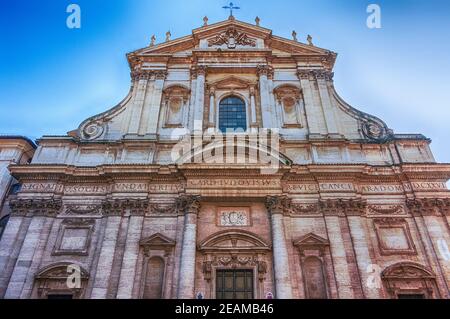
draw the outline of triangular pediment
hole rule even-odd
[[[228,76],[230,77],[213,82],[209,83],[209,85],[214,87],[218,89],[245,89],[249,87],[251,85],[256,85],[256,83],[254,83],[243,78],[241,78],[237,76]]]
[[[326,239],[313,233],[309,233],[301,237],[295,241],[294,242],[294,246],[324,246],[329,245],[329,241]]]
[[[173,246],[175,245],[175,241],[163,235],[158,233],[151,236],[140,241],[140,245],[143,246],[157,247],[168,246]]]
[[[204,50],[219,49],[228,50],[253,49],[258,50],[267,49],[271,49],[280,53],[314,55],[324,55],[329,54],[329,51],[315,46],[306,44],[296,41],[272,35],[272,31],[257,25],[253,25],[248,23],[233,19],[229,19],[220,22],[198,28],[193,30],[191,35],[171,40],[158,44],[149,46],[131,53],[131,55],[141,55],[174,54],[181,53],[188,54],[195,50]]]

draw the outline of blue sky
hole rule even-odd
[[[129,1],[123,0],[4,0],[0,12],[0,133],[20,134],[35,138],[45,135],[62,135],[75,128],[87,117],[106,110],[115,105],[127,94],[130,82],[126,53],[148,45],[151,35],[155,34],[159,41],[163,40],[165,32],[170,30],[173,38],[189,34],[193,28],[201,26],[203,17],[207,15],[212,23],[226,19],[229,15],[222,7],[228,1],[216,0],[166,0],[162,1],[136,0]],[[261,18],[261,25],[273,30],[274,34],[290,38],[292,30],[297,30],[299,41],[306,41],[306,34],[311,34],[316,45],[335,51],[339,54],[335,70],[335,85],[340,95],[353,106],[382,118],[397,133],[422,133],[433,140],[432,149],[438,162],[450,162],[450,149],[448,140],[450,136],[450,1],[444,0],[371,0],[283,0],[273,1],[235,0],[242,9],[234,14],[238,19],[252,23],[257,15]],[[382,29],[368,29],[366,7],[372,3],[380,4],[382,11]],[[67,29],[66,24],[66,8],[71,2],[81,6],[81,29]]]

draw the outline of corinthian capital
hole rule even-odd
[[[268,65],[258,65],[257,68],[257,72],[258,76],[267,76],[268,78],[272,78],[274,73],[273,68]]]
[[[150,70],[148,70],[136,69],[131,72],[131,77],[133,81],[146,80],[150,80],[153,75],[154,75],[154,71]]]
[[[200,201],[201,197],[197,195],[184,195],[177,199],[177,209],[179,213],[190,214],[198,214],[199,211],[201,206]]]
[[[167,78],[168,72],[165,70],[159,70],[154,72],[155,76],[155,79],[160,80],[165,80]]]
[[[40,199],[19,199],[11,200],[9,204],[13,215],[24,216],[32,215],[43,216],[53,216],[57,214],[60,210],[62,206],[62,201],[58,199]]]
[[[191,77],[195,79],[196,78],[199,76],[205,76],[207,71],[207,66],[199,65],[195,66],[191,69]]]
[[[285,196],[267,196],[266,199],[266,207],[269,213],[272,214],[283,214],[289,207],[290,203],[290,199]]]
[[[297,74],[298,78],[301,80],[315,80],[313,79],[321,80],[332,81],[334,76],[334,73],[328,70],[324,69],[298,69]]]

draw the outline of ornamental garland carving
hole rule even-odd
[[[262,282],[265,278],[266,274],[268,270],[268,265],[266,261],[262,260],[256,255],[239,255],[233,254],[231,255],[216,255],[212,257],[212,260],[208,260],[203,262],[202,269],[204,276],[205,280],[210,281],[213,267],[228,267],[232,269],[242,267],[257,266],[258,278]]]
[[[349,200],[341,199],[330,199],[326,200],[319,200],[319,206],[322,212],[327,215],[362,215],[366,212],[367,203],[365,200],[359,199],[347,199]]]
[[[106,215],[121,216],[127,213],[135,215],[145,215],[148,209],[149,204],[147,199],[114,199],[105,201],[102,205],[103,211]]]
[[[70,215],[95,215],[100,213],[100,205],[88,205],[76,204],[72,205],[65,205],[65,214]]]
[[[374,214],[378,214],[387,215],[392,214],[390,215],[402,214],[403,212],[403,206],[401,205],[388,205],[384,206],[380,205],[372,205],[368,207],[369,211]]]
[[[208,41],[208,46],[210,47],[215,45],[220,46],[226,44],[228,49],[235,49],[237,45],[256,47],[256,41],[250,38],[244,33],[239,31],[233,27],[231,27],[225,32],[216,36]]]

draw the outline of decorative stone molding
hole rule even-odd
[[[290,203],[289,209],[289,213],[293,215],[303,215],[316,214],[320,212],[319,208],[318,203],[308,204],[298,204]]]
[[[166,255],[170,254],[173,250],[176,244],[174,240],[167,237],[159,233],[157,233],[147,238],[143,239],[140,241],[140,245],[143,249],[146,257],[150,257],[152,249],[153,250],[161,250],[165,251]]]
[[[266,259],[266,253],[270,251],[270,246],[254,234],[246,231],[238,230],[231,230],[217,233],[207,238],[198,246],[198,250],[204,254],[203,271],[205,280],[210,282],[214,268],[228,268],[232,269],[241,268],[253,268],[257,272],[259,281],[264,281],[268,269],[268,265]]]
[[[403,205],[369,205],[368,208],[369,212],[373,214],[380,215],[400,215],[404,213],[404,209]]]
[[[325,200],[319,200],[319,206],[321,211],[324,215],[349,216],[356,216],[365,215],[366,211],[367,203],[365,200],[359,199],[329,199]]]
[[[14,199],[9,202],[10,207],[13,215],[24,216],[34,215],[41,216],[46,216],[53,217],[57,215],[60,210],[62,206],[62,201],[59,199]]]
[[[35,278],[36,286],[35,284],[36,293],[38,298],[46,299],[50,295],[70,294],[76,299],[83,299],[84,293],[89,277],[89,273],[83,268],[69,262],[62,262],[47,266],[37,272]],[[69,288],[67,284],[69,275],[74,275],[75,269],[79,269],[79,272],[80,286],[73,288]]]
[[[381,256],[382,255],[416,255],[417,253],[409,228],[407,220],[403,218],[382,217],[384,218],[375,218],[373,221]]]
[[[157,214],[166,215],[174,213],[178,212],[177,211],[177,204],[176,202],[174,203],[153,203],[149,204],[149,210],[150,214]]]
[[[196,195],[183,195],[177,199],[177,210],[179,214],[198,214],[201,206],[200,202],[201,198],[200,196]]]
[[[274,89],[274,93],[277,99],[277,100],[281,101],[283,98],[288,97],[292,97],[296,100],[298,101],[301,97],[301,89],[297,88],[296,86],[290,85],[283,85]]]
[[[420,198],[418,199],[413,199],[407,200],[406,204],[411,213],[415,216],[450,216],[450,198],[441,199],[437,198]]]
[[[323,257],[326,249],[330,244],[328,240],[317,235],[313,233],[309,233],[301,237],[293,242],[293,245],[298,248],[301,256],[306,256],[305,252],[310,251],[317,251],[317,256]]]
[[[268,264],[265,260],[261,260],[257,255],[246,255],[244,256],[240,255],[233,254],[229,255],[217,255],[211,256],[212,260],[207,260],[203,262],[202,267],[202,271],[204,275],[204,279],[208,282],[210,282],[212,275],[213,269],[217,267],[224,268],[222,267],[234,269],[239,268],[252,267],[256,268],[258,275],[258,280],[261,282],[265,280],[268,268]]]
[[[94,205],[70,204],[66,204],[68,205],[63,205],[65,206],[64,213],[66,215],[96,215],[100,214],[101,206],[102,205]]]
[[[145,215],[148,210],[149,204],[148,199],[112,199],[105,201],[102,205],[103,212],[105,215],[116,216],[121,216],[126,214],[137,215]]]
[[[88,256],[93,231],[95,226],[95,219],[72,218],[64,219],[61,224],[56,242],[52,254],[54,256],[69,255]],[[75,232],[75,237],[70,237],[69,231]]]
[[[243,32],[239,32],[236,28],[230,27],[223,33],[219,34],[213,38],[208,41],[208,47],[215,46],[221,46],[226,44],[228,49],[235,49],[237,45],[256,47],[256,40],[249,38],[247,34]]]
[[[401,262],[387,267],[381,274],[382,281],[383,281],[387,291],[392,298],[399,298],[399,295],[408,295],[406,294],[423,295],[426,299],[439,298],[439,294],[437,289],[435,275],[433,272],[422,265],[410,262]]]

